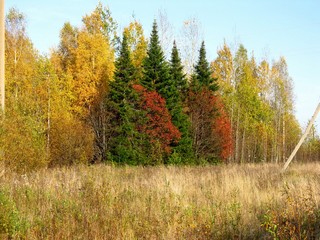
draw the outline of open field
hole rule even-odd
[[[319,207],[320,199],[320,164],[312,164],[294,165],[283,175],[279,173],[280,165],[251,165],[240,165],[183,167],[113,167],[105,165],[85,166],[57,169],[46,169],[25,175],[18,175],[8,171],[0,171],[0,238],[27,239],[271,239],[275,236],[284,239],[318,238],[320,221]]]

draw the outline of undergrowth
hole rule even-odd
[[[205,239],[319,239],[320,213],[319,215],[320,164],[295,165],[284,175],[279,173],[281,166],[269,164],[258,165],[246,164],[244,165],[195,166],[117,167],[105,165],[84,166],[80,165],[71,167],[48,169],[21,175],[4,168],[5,173],[0,176],[0,239],[6,239]]]

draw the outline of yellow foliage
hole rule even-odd
[[[114,55],[108,43],[105,39],[102,34],[91,35],[87,32],[80,32],[78,39],[78,47],[76,51],[75,70],[75,84],[74,89],[76,97],[75,105],[80,108],[80,114],[87,115],[91,107],[104,96],[108,82],[109,82],[113,75],[114,67]]]
[[[114,50],[111,48],[109,40],[105,35],[104,29],[102,28],[103,22],[97,11],[94,11],[90,16],[86,16],[83,20],[85,24],[84,28],[78,33],[77,40],[77,47],[74,51],[74,58],[75,60],[72,73],[74,78],[74,89],[75,97],[74,106],[78,114],[83,117],[86,118],[90,112],[90,109],[103,98],[107,88],[108,82],[112,79],[114,70]]]
[[[124,30],[124,34],[126,35],[131,53],[132,58],[132,62],[134,66],[136,69],[136,78],[139,79],[142,77],[142,69],[143,61],[147,54],[147,41],[144,35],[142,25],[137,21],[135,20],[128,25]]]
[[[37,168],[46,166],[48,161],[46,151],[46,147],[45,136],[42,132],[41,126],[36,125],[33,120],[29,117],[24,116],[17,111],[7,109],[6,114],[5,120],[2,120],[1,126],[0,141],[1,149],[2,153],[1,160],[4,161],[5,165],[18,172],[24,172],[32,170]]]
[[[90,128],[80,121],[71,116],[63,114],[61,115],[53,116],[52,120],[52,124],[49,133],[49,138],[50,160],[49,166],[68,166],[77,163],[88,163],[92,159],[93,151],[93,134]]]
[[[7,33],[6,36],[6,84],[6,98],[10,101],[16,102],[20,99],[32,88],[32,81],[34,77],[36,66],[37,53],[33,48],[32,43],[27,38],[19,40],[21,48],[11,45],[11,40],[15,37]]]

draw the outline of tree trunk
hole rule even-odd
[[[285,162],[286,158],[286,129],[285,118],[285,114],[283,114],[282,119],[282,161]]]
[[[50,80],[50,76],[48,79],[48,89],[47,87],[48,95],[48,103],[47,120],[47,156],[49,159],[50,153],[50,139],[51,123],[51,97]]]
[[[241,154],[241,163],[243,163],[245,158],[245,151],[246,135],[246,130],[244,126],[244,128],[242,137],[242,141]]]
[[[266,131],[265,136],[265,140],[263,145],[264,157],[264,162],[267,162],[268,158],[268,134]]]
[[[237,118],[236,127],[236,131],[235,148],[235,160],[236,162],[240,162],[239,153],[239,148],[240,132],[239,126],[240,124],[240,109],[238,106]]]

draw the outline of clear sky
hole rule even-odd
[[[286,57],[290,75],[293,79],[296,107],[296,114],[299,121],[304,128],[311,117],[317,105],[320,101],[320,1],[316,0],[179,0],[101,0],[103,5],[109,6],[113,16],[121,28],[125,27],[132,19],[133,13],[143,26],[148,37],[153,20],[158,17],[159,10],[165,11],[169,20],[176,32],[180,29],[184,21],[193,17],[197,18],[200,23],[207,49],[209,61],[214,60],[218,48],[223,44],[224,40],[228,43],[243,43],[249,53],[253,52],[258,60],[267,57],[268,61],[277,60],[281,56]],[[59,32],[63,25],[67,21],[76,26],[80,26],[82,16],[91,13],[100,0],[57,0],[53,1],[35,0],[5,0],[6,11],[12,7],[16,7],[27,16],[27,31],[36,48],[43,53],[48,53],[50,48],[58,45],[59,39]],[[320,123],[320,115],[317,120],[318,130]]]

